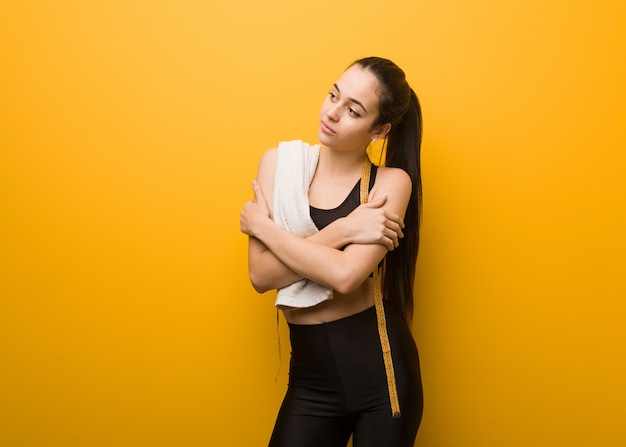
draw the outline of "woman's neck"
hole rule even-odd
[[[366,155],[366,151],[343,151],[321,146],[317,172],[323,172],[325,177],[340,177],[360,175]]]

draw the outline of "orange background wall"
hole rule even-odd
[[[227,2],[119,1],[4,2],[0,14],[0,446],[265,446],[285,387],[289,347],[283,320],[280,325],[282,356],[279,361],[272,293],[258,296],[247,282],[246,238],[238,232],[238,216],[263,151],[284,139],[315,140],[319,107],[327,89],[350,61],[371,54],[387,56],[403,67],[421,99],[425,120],[423,245],[419,261],[414,332],[421,351],[426,400],[424,420],[416,446],[435,447],[620,446],[626,444],[623,414],[626,397],[625,174],[626,156],[626,8],[622,0],[408,1]]]

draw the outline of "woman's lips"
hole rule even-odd
[[[336,132],[323,121],[321,121],[321,128],[322,132],[328,135],[335,135]]]

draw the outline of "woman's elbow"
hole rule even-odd
[[[358,275],[351,271],[347,271],[340,274],[334,279],[333,284],[331,288],[340,294],[345,295],[350,294],[356,290],[360,287],[364,280],[358,277]]]
[[[250,272],[250,281],[252,285],[256,292],[261,294],[266,292],[274,288],[270,286],[267,281],[264,277],[264,275],[260,275]]]

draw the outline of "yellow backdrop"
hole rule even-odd
[[[279,359],[273,294],[256,295],[247,279],[246,238],[237,230],[240,207],[251,195],[250,184],[262,151],[285,139],[315,140],[319,105],[331,84],[351,60],[372,54],[390,57],[404,68],[421,99],[425,118],[423,246],[419,258],[414,332],[421,351],[426,405],[417,447],[623,446],[626,442],[623,410],[626,399],[624,344],[626,337],[625,235],[626,9],[622,0],[329,1],[209,2],[186,0],[65,1],[16,1],[0,9],[0,445],[14,447],[261,446],[266,444],[287,380],[288,338],[281,320],[282,355]]]

